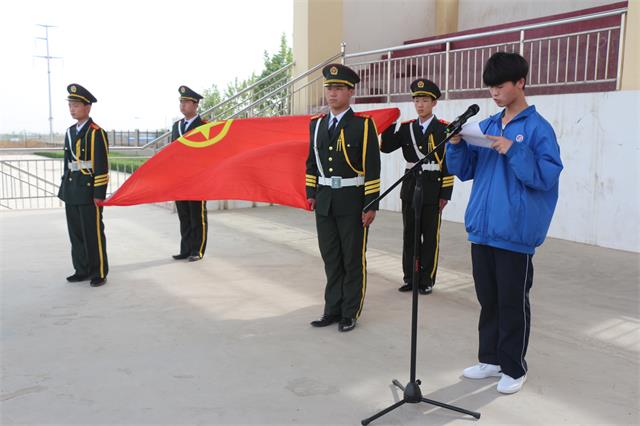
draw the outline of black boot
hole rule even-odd
[[[337,322],[340,320],[340,316],[323,314],[323,315],[319,320],[315,320],[310,323],[313,327],[325,327]]]
[[[340,320],[339,327],[339,331],[342,332],[347,332],[353,330],[356,326],[356,319],[354,318],[343,318]]]

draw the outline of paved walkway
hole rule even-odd
[[[0,212],[1,354],[0,420],[2,424],[191,424],[352,425],[397,400],[399,395],[389,384],[394,377],[405,383],[409,375],[410,296],[396,291],[400,281],[401,220],[399,213],[381,212],[372,227],[368,252],[369,276],[365,310],[356,330],[342,334],[334,327],[313,330],[307,323],[321,314],[324,276],[312,216],[299,210],[274,207],[209,212],[209,248],[203,262],[175,262],[169,257],[178,250],[177,216],[166,209],[150,206],[107,208],[105,216],[111,272],[107,286],[95,289],[86,283],[68,284],[63,278],[72,272],[63,209]],[[534,258],[535,272],[532,300],[533,324],[529,355],[530,377],[522,392],[506,397],[495,392],[496,380],[471,381],[461,378],[461,369],[475,362],[478,308],[470,274],[470,250],[461,224],[444,222],[438,285],[432,295],[420,297],[418,372],[424,396],[482,412],[481,424],[638,424],[640,331],[639,255],[549,239]],[[375,425],[475,424],[474,419],[423,404],[407,405],[380,419]]]

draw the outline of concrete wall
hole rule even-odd
[[[302,72],[339,51],[341,42],[345,41],[347,53],[359,52],[399,45],[407,40],[535,18],[615,3],[619,0],[392,0],[294,0],[294,22],[293,53],[296,61],[295,74]],[[640,84],[636,71],[639,67],[638,33],[640,25],[640,0],[629,0],[629,9],[626,60],[633,63],[631,70],[626,74],[623,89],[636,90]]]
[[[622,72],[621,85],[621,90],[640,90],[640,0],[629,0],[626,24],[626,31],[624,55],[624,64]]]
[[[638,115],[640,108],[640,91],[615,92],[578,94],[551,96],[532,96],[528,98],[529,104],[536,105],[537,110],[551,122],[558,137],[564,169],[561,175],[559,200],[549,232],[549,236],[578,242],[631,251],[640,252],[640,126]],[[484,118],[499,110],[490,99],[471,100],[452,100],[439,102],[435,110],[437,116],[450,120],[464,111],[471,103],[477,103],[480,107],[479,117]],[[443,219],[462,223],[472,182],[461,182],[456,178],[452,200],[445,210]],[[383,154],[382,169],[382,189],[388,188],[401,174],[404,169],[404,162],[400,151],[390,154]],[[400,211],[399,193],[397,189],[380,205],[384,209]],[[414,118],[415,112],[411,103],[391,104],[401,109],[402,120]],[[356,110],[381,108],[388,105],[374,104],[370,105],[357,105]]]
[[[364,51],[399,45],[408,40],[436,34],[436,0],[343,0],[343,32],[347,53]]]
[[[436,35],[458,32],[459,1],[460,0],[436,0]]]
[[[615,0],[491,0],[459,0],[459,7],[458,30],[460,31],[523,20],[536,18],[609,4],[618,2]]]
[[[342,30],[342,0],[294,0],[293,56],[295,61],[294,74],[299,74],[340,52],[340,45],[344,38]]]

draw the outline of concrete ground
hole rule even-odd
[[[368,256],[369,276],[365,309],[355,331],[340,334],[335,327],[312,329],[308,323],[322,314],[324,273],[317,246],[313,216],[300,210],[275,207],[210,212],[208,253],[200,263],[175,262],[169,257],[178,251],[177,215],[156,206],[106,208],[105,217],[111,273],[105,287],[92,288],[86,283],[69,284],[63,279],[73,271],[63,209],[0,212],[1,250],[1,367],[0,407],[2,424],[75,424],[90,425],[187,424],[354,425],[401,397],[389,383],[395,377],[405,384],[409,376],[410,295],[395,291],[400,284],[401,220],[399,213],[381,212],[371,228]],[[462,369],[476,362],[478,307],[470,274],[470,252],[462,225],[445,222],[442,229],[441,256],[438,284],[432,296],[420,296],[417,370],[425,397],[482,412],[481,424],[638,424],[640,331],[639,306],[639,255],[549,239],[534,257],[535,277],[531,296],[533,324],[528,356],[529,378],[521,393],[505,397],[495,392],[496,379],[474,381],[461,378]],[[475,424],[473,418],[425,404],[408,404],[374,422],[378,425]]]

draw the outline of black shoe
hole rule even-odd
[[[173,259],[178,260],[182,260],[187,258],[190,256],[187,254],[179,254],[175,255],[172,255]]]
[[[340,321],[338,328],[340,332],[347,332],[353,330],[356,326],[356,319],[354,318],[342,318]]]
[[[198,261],[202,259],[202,257],[198,255],[191,255],[193,256],[189,256],[188,259],[189,262],[193,262]]]
[[[88,277],[82,276],[76,273],[72,275],[67,277],[66,280],[69,282],[79,282],[84,281],[88,279]]]
[[[104,285],[106,282],[106,276],[105,278],[101,278],[97,277],[91,279],[90,284],[93,287],[98,287]]]
[[[337,322],[340,320],[340,316],[323,314],[323,315],[319,320],[315,320],[310,323],[313,327],[325,327]]]
[[[412,291],[412,285],[408,283],[405,283],[404,285],[398,288],[398,291],[403,292],[407,292]]]
[[[432,286],[428,286],[426,287],[420,287],[419,289],[419,293],[423,295],[431,294],[432,293],[433,287]]]

